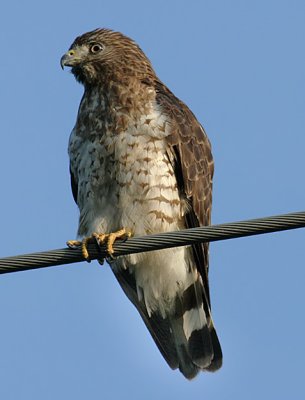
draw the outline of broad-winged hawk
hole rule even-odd
[[[213,165],[210,144],[205,132],[189,108],[172,93],[157,77],[149,60],[135,42],[120,33],[105,29],[98,29],[76,38],[69,50],[61,59],[61,66],[72,66],[72,72],[78,81],[84,85],[84,94],[80,104],[77,120],[69,141],[70,168],[73,194],[80,211],[78,235],[82,238],[126,228],[137,236],[168,231],[172,231],[209,224],[211,213]],[[201,370],[214,371],[221,367],[222,353],[211,316],[208,276],[208,243],[190,246],[119,257],[110,261],[111,267],[124,292],[138,310],[160,351],[171,368],[179,368],[185,377],[191,379]]]

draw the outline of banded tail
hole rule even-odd
[[[172,311],[162,315],[161,312],[155,311],[148,313],[144,300],[139,301],[136,283],[134,275],[127,269],[122,269],[118,270],[115,268],[114,273],[125,293],[138,310],[161,353],[167,362],[172,369],[179,369],[184,376],[188,379],[192,379],[201,371],[216,371],[222,366],[222,353],[219,341],[212,321],[209,303],[202,281],[201,277],[197,272],[197,279],[184,291],[182,295],[176,297]]]

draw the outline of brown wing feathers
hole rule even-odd
[[[172,134],[167,138],[170,152],[173,156],[175,173],[180,190],[189,203],[185,217],[185,224],[187,228],[209,225],[211,217],[212,193],[212,183],[214,167],[210,143],[203,129],[193,114],[186,105],[174,96],[160,81],[156,83],[157,101],[172,120]],[[195,292],[190,297],[194,303],[192,307],[199,307],[203,303],[209,332],[204,333],[205,327],[200,331],[194,331],[190,338],[188,351],[192,360],[196,360],[196,356],[202,357],[204,366],[206,356],[213,353],[210,366],[204,369],[212,371],[219,369],[222,364],[222,353],[219,341],[211,319],[209,285],[208,279],[209,247],[208,243],[192,245],[193,255],[197,269],[201,276],[201,280],[197,281],[190,290]],[[187,301],[182,304],[185,312],[191,308]],[[200,362],[196,364],[201,368]]]

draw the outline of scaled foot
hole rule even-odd
[[[68,247],[73,248],[77,247],[81,247],[83,257],[88,261],[90,261],[90,258],[88,250],[88,244],[94,241],[100,246],[106,243],[107,247],[107,251],[110,257],[112,257],[114,252],[113,245],[117,239],[129,239],[132,235],[131,231],[126,228],[123,228],[115,232],[107,233],[94,233],[89,237],[84,238],[82,241],[74,240],[69,240],[67,243]]]

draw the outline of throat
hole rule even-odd
[[[154,88],[136,79],[113,79],[102,80],[98,85],[86,85],[85,88],[84,99],[86,99],[88,103],[92,103],[95,109],[101,107],[106,113],[119,115],[124,114],[136,117],[147,114],[150,112],[156,98],[156,93]]]

